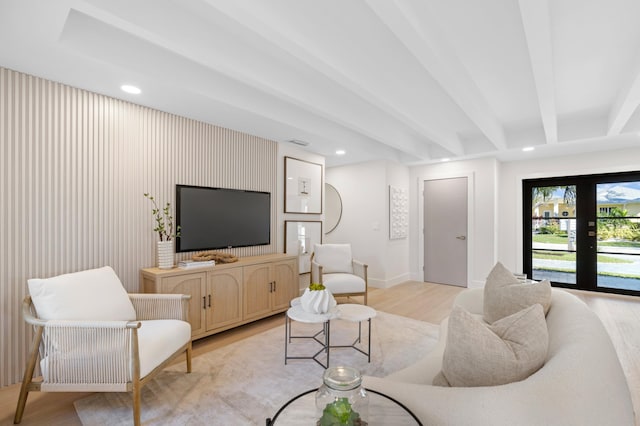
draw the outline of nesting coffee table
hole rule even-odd
[[[298,300],[294,299],[285,316],[285,366],[290,359],[306,359],[313,360],[324,368],[328,368],[330,361],[330,348],[352,348],[367,356],[369,363],[371,358],[371,319],[376,316],[376,310],[365,305],[353,304],[346,304],[338,305],[326,314],[315,314],[307,312],[303,309]],[[358,334],[351,345],[330,345],[330,336],[331,320],[335,319],[358,323]],[[312,339],[320,345],[318,350],[305,356],[289,356],[289,346],[293,339]],[[292,335],[292,321],[311,324],[321,324],[322,328],[314,334],[308,335]],[[368,321],[367,351],[358,346],[362,344],[362,321]],[[323,353],[327,354],[325,364],[318,358]]]

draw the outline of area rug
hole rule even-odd
[[[324,369],[312,360],[290,360],[284,365],[284,325],[193,358],[192,373],[186,375],[184,362],[169,367],[143,388],[141,418],[143,425],[264,425],[266,418],[272,417],[281,406],[294,396],[321,385]],[[367,357],[351,348],[332,349],[330,353],[330,366],[347,365],[358,368],[364,375],[383,376],[409,365],[419,359],[436,344],[439,326],[379,311],[372,322],[371,363],[367,363]],[[132,425],[132,402],[130,393],[98,393],[77,401],[74,405],[83,425]],[[357,324],[344,321],[331,321],[331,345],[351,344],[358,332]],[[319,348],[317,343],[305,339],[293,340],[289,350],[298,355],[310,354]],[[293,335],[311,333],[314,325],[293,322]],[[366,323],[363,323],[363,339],[366,346]]]

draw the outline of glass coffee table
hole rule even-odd
[[[413,426],[417,425],[422,426],[422,424],[412,412],[402,404],[394,399],[379,392],[371,390],[367,390],[369,397],[369,406],[368,410],[369,418],[368,426],[384,425],[405,426]],[[295,426],[306,425],[315,426],[318,420],[315,403],[315,394],[318,389],[312,389],[301,394],[295,397],[282,406],[274,416],[275,417],[266,419],[266,426]]]

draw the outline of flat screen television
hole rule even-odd
[[[181,252],[264,245],[270,244],[271,202],[271,194],[267,192],[181,185],[176,185],[176,223],[180,228],[180,237],[176,239],[176,251]]]

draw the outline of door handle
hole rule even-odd
[[[457,236],[456,239],[462,240],[466,240],[466,236],[462,235],[461,236]]]

